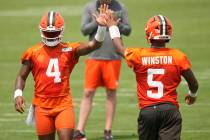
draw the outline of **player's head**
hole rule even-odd
[[[152,41],[156,41],[165,42],[165,43],[169,42],[172,36],[172,25],[168,18],[162,15],[157,15],[155,16],[150,18],[146,25],[145,29],[146,33],[146,36],[147,42],[151,44]]]
[[[42,42],[46,45],[50,47],[54,47],[55,46],[61,42],[61,39],[63,35],[64,27],[64,20],[60,14],[60,13],[54,11],[50,11],[44,15],[41,20],[39,26],[41,34],[42,40]]]
[[[112,0],[99,0],[101,4],[110,4]]]

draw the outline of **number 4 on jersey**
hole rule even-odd
[[[58,59],[56,58],[52,58],[54,59],[50,59],[46,73],[47,76],[50,77],[54,77],[54,83],[60,83],[61,81],[59,68]]]

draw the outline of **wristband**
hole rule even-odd
[[[16,89],[14,93],[14,99],[19,96],[22,96],[23,93],[21,89]]]
[[[119,29],[117,26],[113,25],[114,26],[109,27],[109,31],[110,33],[111,39],[113,39],[117,37],[120,38],[121,37]]]
[[[103,42],[106,34],[106,27],[100,26],[99,25],[95,36],[96,41],[101,42]]]
[[[189,90],[188,94],[192,97],[196,97],[197,95],[197,93],[193,93]]]

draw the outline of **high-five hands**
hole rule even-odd
[[[108,5],[104,4],[102,4],[99,9],[99,15],[93,14],[94,17],[97,23],[101,26],[105,26],[110,27],[114,25],[118,25],[120,21],[120,19],[114,16],[113,12],[114,14],[114,12],[108,8]]]
[[[106,25],[107,27],[116,26],[118,25],[121,19],[116,17],[115,15],[114,17],[114,12],[112,10],[108,9],[105,14],[106,16],[105,15],[106,21]]]
[[[106,23],[106,14],[108,11],[108,5],[104,4],[102,4],[99,9],[99,15],[93,14],[93,16],[95,19],[98,25],[103,26],[107,26]]]

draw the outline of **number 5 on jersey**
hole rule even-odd
[[[50,77],[54,77],[54,83],[60,83],[61,81],[59,67],[58,59],[56,58],[52,58],[54,59],[50,59],[46,73],[47,76]]]
[[[159,98],[163,97],[163,91],[164,87],[162,82],[158,81],[154,81],[153,78],[154,75],[162,75],[166,72],[165,71],[164,69],[148,69],[147,73],[148,72],[147,82],[150,87],[157,87],[158,91],[157,93],[153,93],[152,90],[147,90],[147,96],[151,98],[159,99]]]

